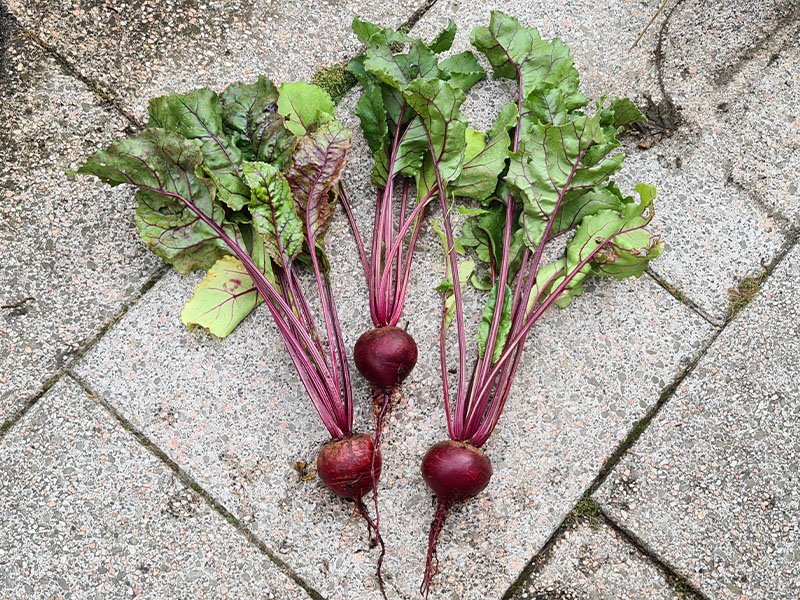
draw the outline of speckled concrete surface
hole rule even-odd
[[[74,381],[65,378],[51,390],[0,445],[0,597],[18,599],[51,598],[102,598],[195,599],[202,598],[296,600],[309,596],[192,491],[182,485],[172,473],[88,397]]]
[[[64,171],[77,167],[82,159],[94,149],[125,135],[127,122],[103,106],[82,82],[65,74],[56,62],[18,34],[10,20],[3,20],[3,33],[10,43],[0,58],[0,251],[0,424],[11,415],[88,340],[126,303],[138,295],[142,285],[155,273],[159,263],[140,243],[132,222],[133,192],[121,189],[112,192],[93,181],[69,181]]]
[[[376,555],[350,505],[335,499],[316,481],[301,481],[296,462],[312,462],[325,435],[263,309],[224,342],[182,328],[178,313],[199,277],[182,278],[172,273],[154,287],[75,369],[327,599],[379,598],[372,576]],[[714,328],[648,278],[592,284],[568,311],[550,313],[531,338],[511,402],[487,450],[496,468],[492,484],[479,498],[451,513],[440,547],[442,569],[433,598],[499,599],[578,500],[623,438],[709,340]],[[720,325],[727,313],[728,289],[775,257],[797,215],[797,80],[796,15],[789,0],[736,1],[721,8],[686,0],[674,11],[663,45],[665,90],[681,107],[682,124],[675,132],[626,140],[631,156],[619,182],[653,181],[661,190],[655,227],[667,238],[667,253],[653,268]],[[133,238],[131,192],[105,189],[88,179],[68,183],[60,174],[94,149],[125,134],[126,123],[31,43],[12,36],[11,50],[0,54],[2,122],[12,124],[0,133],[0,193],[15,201],[0,208],[0,269],[0,301],[38,299],[2,311],[0,323],[0,421],[59,366],[141,285],[157,264]],[[265,72],[277,80],[299,78],[358,51],[348,27],[354,11],[380,22],[398,24],[422,3],[200,2],[194,0],[25,2],[6,0],[23,24],[138,117],[151,95],[204,85],[218,87]],[[713,597],[775,597],[794,581],[780,571],[800,547],[785,490],[795,478],[796,463],[780,454],[780,436],[794,431],[783,448],[797,441],[796,424],[783,399],[761,401],[757,418],[742,422],[750,407],[726,377],[721,351],[699,369],[710,374],[700,388],[709,401],[702,428],[679,440],[669,463],[656,462],[660,450],[626,460],[655,469],[680,476],[647,489],[639,511],[624,506],[632,485],[629,467],[620,468],[603,492],[609,511],[651,540],[657,552]],[[133,587],[145,581],[155,598],[169,598],[199,582],[191,597],[205,597],[212,576],[229,576],[229,597],[259,597],[265,588],[303,594],[271,583],[271,563],[204,507],[181,529],[151,516],[177,504],[179,513],[197,501],[166,474],[71,385],[60,384],[7,433],[1,449],[0,476],[33,484],[38,465],[54,465],[66,486],[77,477],[120,496],[84,495],[80,486],[25,498],[26,519],[78,499],[104,526],[81,531],[98,563],[112,563]],[[427,230],[415,266],[406,313],[422,354],[387,433],[382,486],[383,527],[390,550],[385,570],[390,598],[416,598],[432,506],[417,468],[421,455],[445,433],[434,330],[439,312],[440,247]],[[589,94],[625,95],[664,106],[653,55],[662,16],[636,49],[628,48],[658,2],[551,0],[467,3],[439,0],[415,30],[429,36],[451,16],[459,18],[458,50],[466,47],[468,31],[499,7],[570,43]],[[563,539],[539,581],[546,588],[567,577],[570,591],[630,586],[667,595],[662,577],[608,532],[580,529]],[[366,294],[345,220],[338,214],[329,237],[341,315],[350,345],[367,325]],[[43,576],[28,595],[66,594],[56,586],[71,583],[52,549],[26,538],[14,548],[15,564]],[[347,180],[358,218],[368,233],[372,203],[364,141],[359,139]],[[480,84],[466,105],[472,122],[485,127],[505,100],[503,85]],[[773,317],[752,309],[734,322],[729,345],[743,344]],[[178,575],[170,580],[129,566],[140,556],[173,556]],[[100,430],[109,464],[147,465],[123,480],[105,462],[82,457]],[[106,539],[140,539],[152,533],[152,544],[126,548],[121,560],[100,551]],[[143,517],[143,521],[102,522],[112,501]],[[360,427],[369,428],[368,391],[356,377]],[[593,566],[607,556],[615,567],[600,566],[592,578],[578,568],[585,555]],[[343,119],[355,127],[352,94],[339,108]],[[76,449],[49,453],[36,439]],[[469,296],[470,326],[475,326],[479,301]],[[762,362],[775,357],[758,354],[751,369],[769,372]],[[684,454],[681,444],[706,450],[719,455]],[[749,446],[741,433],[769,433]],[[741,572],[753,568],[765,576],[741,581]],[[17,464],[36,464],[31,473],[14,473]],[[0,494],[0,519],[12,519]],[[558,593],[529,587],[538,599]],[[740,414],[720,400],[729,395]],[[684,493],[695,474],[698,488]]]
[[[599,498],[614,519],[637,535],[651,549],[713,598],[784,599],[800,597],[800,504],[797,460],[800,436],[800,382],[797,357],[800,353],[800,248],[795,248],[774,272],[759,295],[716,340],[709,351],[600,490]]]
[[[602,523],[593,524],[581,523],[563,532],[544,559],[544,563],[534,570],[530,577],[514,595],[513,600],[680,600],[682,596],[676,593],[661,571],[611,528]]]
[[[50,1],[5,0],[23,25],[33,31],[77,67],[80,72],[117,97],[119,103],[138,116],[144,115],[149,97],[201,87],[223,88],[233,81],[252,81],[261,73],[279,82],[310,77],[316,69],[352,57],[357,49],[357,42],[350,30],[353,15],[359,14],[366,18],[395,25],[403,23],[424,1],[402,2],[396,0],[377,2],[310,0],[279,2],[272,0],[115,0],[99,3],[93,0],[66,0]]]
[[[183,330],[177,315],[194,282],[170,274],[77,366],[79,373],[265,539],[312,585],[330,598],[346,598],[365,589],[375,595],[371,575],[375,553],[352,551],[364,547],[363,529],[349,507],[331,497],[318,483],[301,483],[292,465],[297,461],[311,462],[325,435],[275,335],[266,311],[259,311],[224,342]],[[605,280],[592,287],[567,311],[551,314],[532,336],[514,393],[499,429],[487,448],[497,470],[491,486],[481,497],[451,515],[440,552],[444,575],[437,584],[436,597],[493,598],[501,596],[583,493],[608,455],[709,337],[713,329],[646,276],[640,280],[617,283]],[[427,446],[445,436],[435,336],[429,334],[439,314],[440,299],[434,289],[442,275],[440,249],[434,235],[427,231],[415,265],[407,311],[409,328],[419,344],[421,358],[406,387],[406,398],[389,430],[381,497],[386,539],[390,549],[385,569],[393,597],[414,597],[421,577],[425,535],[432,512],[430,497],[419,475],[418,464]],[[356,253],[341,213],[330,232],[330,244],[341,315],[351,344],[367,325],[366,295],[357,263],[346,259]],[[359,136],[347,181],[358,217],[364,224],[371,219],[372,196],[367,184],[366,147]],[[359,382],[356,394],[365,417],[367,391]],[[341,107],[343,118],[350,123],[349,98]],[[477,317],[478,303],[472,301],[473,318]]]

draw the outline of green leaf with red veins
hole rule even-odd
[[[660,256],[664,245],[656,235],[644,228],[653,217],[652,206],[656,188],[643,184],[638,184],[637,189],[640,195],[640,202],[628,196],[621,211],[603,210],[584,218],[567,247],[566,254],[568,265],[572,268],[590,255],[598,246],[605,245],[594,257],[590,263],[593,273],[621,279],[631,276],[639,277],[648,266],[649,261]]]
[[[579,83],[579,74],[575,68],[568,47],[556,38],[551,42],[543,41],[536,29],[523,27],[518,20],[499,11],[492,11],[489,27],[478,27],[473,30],[471,37],[472,44],[487,57],[493,68],[495,78],[517,79],[518,69],[522,77],[523,97],[527,97],[542,84],[548,84],[569,92],[577,91]]]
[[[135,220],[144,243],[166,262],[184,274],[199,268],[208,268],[227,251],[215,233],[181,202],[180,197],[192,202],[211,220],[218,224],[223,224],[224,208],[214,201],[214,191],[209,182],[196,176],[195,172],[203,163],[202,141],[187,139],[173,132],[155,128],[149,128],[131,137],[118,141],[91,156],[77,172],[81,174],[92,174],[110,185],[130,184],[140,188]]]
[[[451,56],[441,61],[438,66],[441,73],[441,78],[447,80],[454,86],[466,92],[474,85],[485,78],[486,74],[484,70],[480,65],[472,52],[466,51],[461,53]]]
[[[262,300],[245,268],[239,260],[231,256],[223,256],[210,268],[206,277],[196,286],[192,297],[183,308],[181,315],[182,322],[188,327],[201,326],[216,336],[223,338],[230,334],[242,320],[260,304]]]
[[[335,105],[329,94],[319,86],[300,81],[287,83],[280,86],[277,104],[279,114],[285,118],[284,125],[290,132],[299,137],[334,119]]]
[[[204,158],[202,169],[215,185],[219,199],[226,203],[232,210],[239,210],[249,201],[250,193],[241,177],[242,152],[228,137],[223,129],[222,118],[222,106],[216,93],[207,89],[199,89],[186,94],[172,94],[151,99],[148,105],[149,121],[147,127],[164,129],[177,133],[190,140],[199,140]]]
[[[292,158],[292,163],[287,173],[287,179],[299,214],[310,231],[309,244],[314,244],[316,240],[321,240],[333,217],[335,204],[331,199],[330,193],[339,180],[349,157],[352,140],[352,133],[337,121],[333,121],[322,126],[311,134],[300,139]]]
[[[502,130],[487,142],[483,133],[467,128],[467,137],[463,168],[458,178],[453,183],[450,189],[457,196],[472,198],[481,201],[487,200],[495,191],[498,177],[505,167],[510,152],[509,148],[511,141],[507,130]]]
[[[464,92],[439,79],[416,79],[403,88],[403,94],[410,107],[420,116],[429,138],[433,157],[443,182],[453,181],[458,177],[463,166],[466,141],[466,120],[461,114],[459,109],[465,100]]]
[[[222,92],[223,126],[229,136],[241,150],[245,160],[267,162],[283,170],[288,164],[297,138],[285,128],[283,117],[277,111],[278,92],[273,83],[261,75],[253,84],[237,83],[232,84]]]
[[[266,254],[282,267],[287,268],[303,249],[304,235],[303,222],[298,215],[288,182],[282,174],[273,166],[265,163],[245,163],[243,167],[244,175],[252,192],[252,198],[249,208],[252,215],[254,231],[260,238],[254,241],[260,244]]]
[[[515,195],[524,204],[522,222],[527,244],[534,249],[540,242],[547,223],[561,199],[561,205],[565,207],[573,203],[579,206],[586,201],[586,195],[605,183],[609,177],[620,169],[625,157],[624,153],[610,154],[618,145],[616,138],[600,125],[600,113],[590,117],[576,113],[569,122],[561,125],[537,124],[531,126],[518,152],[512,155],[505,181]]]

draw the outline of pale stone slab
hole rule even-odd
[[[796,246],[769,278],[760,294],[723,332],[634,447],[628,453],[599,492],[599,498],[612,517],[712,598],[753,599],[798,598],[800,587],[797,565],[800,557],[800,501],[797,493],[800,426],[797,416],[800,405],[800,369],[797,358],[800,353],[799,316],[800,250]]]
[[[116,0],[100,3],[93,0],[63,0],[56,3],[48,1],[9,0],[8,5],[24,25],[44,39],[84,75],[97,82],[123,106],[138,116],[143,116],[149,97],[201,87],[220,89],[235,81],[250,81],[262,74],[278,82],[310,77],[316,69],[350,58],[355,53],[357,42],[350,29],[354,14],[399,26],[424,4],[423,0],[367,3],[350,0],[339,2],[308,0],[285,2],[254,2],[247,0]]]
[[[90,152],[126,134],[128,123],[115,112],[103,107],[96,96],[80,81],[64,73],[55,61],[21,35],[13,20],[0,14],[0,25],[10,44],[0,58],[0,235],[0,424],[13,415],[89,339],[127,303],[138,297],[142,287],[156,272],[159,263],[140,243],[132,221],[133,191],[121,189],[111,192],[96,181],[70,181],[64,171],[76,168]]]
[[[70,379],[60,381],[0,442],[0,596],[7,598],[195,599],[200,598],[298,600],[309,595],[175,477],[174,473],[147,451]]]
[[[513,596],[513,600],[619,600],[623,599],[662,600],[682,600],[661,571],[634,547],[604,523],[593,524],[581,523],[564,532],[554,544],[544,559],[544,564],[535,569],[527,581]]]

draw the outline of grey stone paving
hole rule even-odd
[[[58,64],[34,44],[19,37],[19,32],[4,22],[4,32],[11,42],[0,62],[0,158],[0,348],[0,425],[53,374],[127,302],[137,297],[143,284],[155,274],[159,261],[141,245],[132,223],[133,192],[122,189],[111,191],[92,181],[68,181],[64,171],[77,167],[82,159],[95,148],[125,135],[128,122],[103,106],[82,82],[65,74]]]
[[[307,0],[284,2],[241,0],[117,0],[101,3],[90,0],[64,0],[58,3],[5,0],[24,26],[31,29],[87,76],[115,96],[120,104],[138,116],[144,115],[148,98],[172,91],[202,87],[223,88],[233,81],[251,81],[263,73],[278,81],[309,78],[317,68],[354,56],[357,41],[349,29],[354,15],[399,26],[422,4],[424,0],[368,2],[349,0],[338,2]]]
[[[605,524],[599,523],[595,524],[581,523],[565,531],[552,546],[544,564],[534,570],[527,582],[513,596],[513,600],[634,600],[682,600],[682,596],[675,592],[672,585],[658,568],[640,554],[638,550]]]
[[[656,225],[668,246],[653,270],[719,326],[726,320],[729,288],[774,260],[793,236],[798,222],[798,9],[792,0],[712,3],[678,0],[663,36],[661,79],[681,118],[668,111],[653,53],[663,15],[635,50],[628,49],[657,2],[554,0],[465,3],[439,0],[416,26],[415,33],[431,35],[451,16],[460,22],[456,50],[466,49],[468,31],[498,7],[571,44],[588,93],[632,96],[666,127],[626,141],[631,156],[619,182],[652,181],[660,190]],[[198,278],[168,274],[76,365],[76,372],[327,599],[379,598],[373,579],[374,559],[352,506],[333,498],[317,481],[301,481],[295,464],[312,463],[325,434],[291,368],[266,311],[258,310],[225,342],[183,329],[178,314]],[[711,598],[790,598],[800,594],[790,560],[800,560],[796,470],[798,371],[796,360],[774,361],[779,350],[797,351],[787,296],[799,269],[796,248],[755,303],[732,323],[598,494],[615,519]],[[551,313],[534,332],[508,410],[487,449],[496,473],[486,493],[450,515],[439,550],[443,572],[435,583],[433,598],[500,598],[596,478],[601,466],[692,360],[702,354],[716,329],[647,276],[637,281],[597,283],[567,311]],[[163,467],[72,383],[61,382],[8,431],[0,445],[0,522],[13,536],[0,539],[0,582],[7,597],[91,596],[198,597],[303,597],[304,593]],[[0,298],[5,309],[0,309],[0,422],[15,411],[124,305],[134,299],[157,265],[134,239],[131,192],[105,189],[90,180],[68,181],[62,173],[99,146],[124,135],[128,124],[31,41],[2,34],[13,42],[0,61],[0,123],[0,194],[13,201],[0,203]],[[304,77],[359,50],[348,26],[355,11],[369,19],[398,25],[423,3],[298,2],[71,0],[54,3],[5,0],[22,24],[129,113],[141,118],[149,96],[205,85],[217,88],[264,73],[279,81]],[[434,235],[424,232],[406,311],[422,357],[387,433],[381,500],[384,531],[390,550],[385,568],[390,598],[416,598],[432,506],[417,465],[427,446],[445,435],[435,340],[442,253]],[[529,598],[674,598],[662,573],[609,529],[581,526],[562,535],[521,593]],[[340,311],[351,344],[366,326],[366,294],[345,220],[339,214],[329,237]],[[366,149],[359,136],[347,180],[358,218],[368,233],[372,206]],[[466,104],[472,122],[486,126],[505,99],[502,86],[484,84]],[[782,397],[747,400],[762,393],[751,372],[785,379]],[[361,428],[369,428],[368,390],[355,378]],[[340,106],[341,118],[355,127],[352,94]],[[57,544],[38,540],[44,522]],[[62,550],[90,555],[80,561]]]
[[[60,598],[104,598],[196,599],[201,598],[296,600],[309,596],[193,492],[181,484],[172,473],[88,397],[77,384],[67,379],[60,381],[0,443],[0,597],[11,599]]]
[[[798,378],[800,303],[800,248],[795,248],[774,272],[755,301],[725,330],[600,490],[599,498],[612,517],[713,598],[786,599],[800,597],[800,503],[797,459],[800,436]]]

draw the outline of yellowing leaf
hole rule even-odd
[[[184,307],[180,318],[187,327],[200,326],[217,336],[223,338],[230,334],[242,320],[256,308],[261,301],[254,284],[241,262],[234,257],[224,256],[213,265],[204,279],[196,286],[194,294]]]

